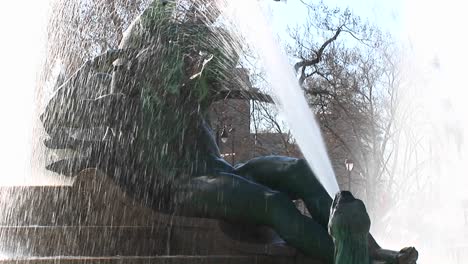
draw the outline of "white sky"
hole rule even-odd
[[[44,43],[46,12],[48,5],[48,0],[36,0],[32,1],[0,1],[0,31],[2,35],[0,43],[0,85],[2,92],[0,99],[0,120],[2,124],[0,134],[0,163],[1,167],[0,184],[15,183],[21,182],[29,173],[29,156],[31,152],[31,135],[33,99],[36,77],[42,56],[42,50]]]

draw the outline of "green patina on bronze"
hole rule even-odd
[[[370,226],[370,219],[367,213],[364,203],[360,200],[354,198],[351,193],[345,191],[338,194],[334,199],[331,210],[329,224],[329,232],[333,239],[335,247],[334,260],[335,258],[335,264],[370,264],[369,245],[368,241]]]
[[[245,223],[270,226],[288,243],[304,253],[329,263],[342,264],[368,264],[370,252],[374,258],[386,258],[391,262],[401,256],[393,251],[383,251],[368,234],[370,223],[362,202],[355,200],[348,204],[346,199],[334,203],[304,159],[272,156],[259,157],[234,167],[221,158],[216,142],[205,120],[206,111],[219,91],[229,88],[236,76],[235,67],[239,59],[237,43],[226,30],[216,25],[216,16],[196,16],[197,8],[184,14],[173,0],[163,5],[159,0],[154,2],[135,20],[127,31],[117,51],[110,51],[87,63],[61,86],[49,103],[41,117],[44,127],[51,138],[45,142],[49,148],[70,149],[76,152],[75,156],[49,164],[47,169],[66,175],[73,176],[82,169],[95,168],[102,170],[125,191],[145,205],[154,209],[191,216],[216,218],[235,223]],[[96,131],[107,127],[106,134],[97,140],[74,138],[70,131],[84,129]],[[290,199],[303,199],[312,218],[300,213]],[[98,86],[108,87],[102,97],[92,92],[79,95],[78,91],[85,88],[92,90]],[[413,248],[400,254],[408,259],[407,263],[415,263],[417,256]],[[108,69],[111,62],[114,66],[111,77],[107,70],[103,73],[98,69]],[[334,239],[326,231],[332,205],[330,232]]]
[[[134,85],[139,92],[141,99],[141,122],[136,140],[140,150],[145,154],[146,160],[145,164],[152,168],[156,168],[163,173],[170,173],[174,168],[181,169],[190,175],[193,166],[203,166],[204,153],[200,149],[198,133],[200,118],[204,116],[211,102],[210,98],[232,79],[237,61],[237,55],[232,47],[227,48],[229,34],[222,29],[211,24],[204,20],[196,21],[177,17],[177,9],[174,3],[162,4],[158,1],[154,1],[132,24],[125,34],[119,48],[123,50],[135,51],[130,53],[130,58],[124,63],[137,64],[135,71],[131,73],[132,82],[128,85]],[[124,86],[123,89],[136,90]],[[118,87],[113,91],[120,92]]]

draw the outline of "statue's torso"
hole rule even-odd
[[[209,25],[186,22],[174,21],[169,7],[153,4],[133,22],[124,35],[119,48],[134,51],[129,59],[138,65],[130,73],[131,86],[136,87],[137,95],[141,107],[139,110],[134,148],[138,166],[143,167],[150,173],[163,173],[174,174],[178,177],[198,175],[210,170],[213,165],[213,159],[219,158],[219,152],[212,136],[203,120],[206,111],[210,103],[210,95],[216,92],[219,87],[218,82],[227,77],[219,75],[220,67],[235,67],[234,59],[225,54],[221,54],[220,49],[209,40],[219,38]],[[112,89],[117,93],[121,90],[129,89],[127,84]]]

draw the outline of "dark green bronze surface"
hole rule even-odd
[[[184,16],[172,1],[165,4],[155,0],[132,24],[125,34],[118,50],[108,52],[87,63],[60,87],[40,118],[50,138],[45,144],[51,148],[75,150],[75,156],[50,164],[47,168],[62,174],[73,176],[83,169],[96,168],[106,173],[127,193],[153,209],[178,214],[223,219],[230,222],[271,226],[288,243],[310,256],[332,263],[335,255],[337,263],[360,263],[368,254],[366,244],[375,258],[396,253],[383,252],[371,237],[367,242],[368,222],[361,225],[348,221],[349,217],[331,219],[344,221],[332,229],[337,250],[327,231],[332,200],[303,159],[273,156],[256,158],[234,168],[221,157],[210,127],[205,121],[205,114],[212,101],[236,79],[237,43],[226,30],[215,25],[217,15],[193,16],[202,9],[195,8]],[[304,201],[312,217],[305,216],[297,210],[292,200],[298,198]],[[91,134],[86,137],[69,133],[75,130]],[[359,255],[358,260],[342,260],[350,254]],[[335,213],[345,210],[335,206]],[[346,242],[351,237],[355,247]],[[208,14],[216,14],[216,10],[208,10]],[[353,253],[355,248],[363,251]],[[89,93],[80,93],[83,88]],[[392,262],[397,256],[391,255]]]

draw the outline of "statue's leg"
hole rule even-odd
[[[243,164],[236,166],[235,173],[251,179],[259,183],[268,187],[288,194],[292,197],[299,197],[304,201],[309,212],[314,219],[327,231],[328,226],[330,208],[332,203],[332,199],[318,180],[310,168],[305,160],[294,158],[278,156],[267,156],[255,158]],[[371,235],[369,235],[369,251],[373,259],[382,260],[409,259],[410,261],[401,263],[411,263],[412,260],[417,259],[417,252],[413,247],[403,248],[400,252],[382,249]]]
[[[329,213],[332,202],[332,198],[328,194],[325,189],[315,176],[305,160],[301,159],[279,156],[266,156],[252,159],[246,163],[236,167],[234,173],[251,179],[254,181],[273,189],[286,193],[293,198],[301,198],[305,203],[308,210],[312,217],[326,229],[328,224]]]
[[[178,197],[181,214],[193,216],[223,219],[229,221],[240,222],[270,226],[286,241],[291,245],[297,248],[307,255],[323,259],[327,263],[331,263],[333,255],[333,242],[325,229],[311,218],[301,215],[287,195],[233,174],[221,174],[216,176],[203,176],[191,179],[189,183],[179,188]]]

